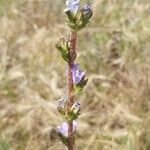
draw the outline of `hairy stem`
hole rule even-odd
[[[67,88],[68,86],[68,90],[67,97],[68,95],[67,105],[67,109],[69,110],[73,104],[74,102],[73,89],[74,91],[73,85],[72,70],[71,72],[72,66],[72,65],[74,62],[74,60],[76,56],[76,32],[72,32],[70,42],[70,50],[69,54],[70,58],[69,56],[68,68],[67,77],[68,83]],[[73,127],[73,123],[72,121],[68,121],[68,150],[73,150],[74,148],[74,142]]]

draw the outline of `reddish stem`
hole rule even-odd
[[[71,72],[72,68],[72,64],[74,63],[74,60],[76,56],[76,36],[77,36],[76,32],[72,32],[70,42],[70,50],[69,54],[70,58],[69,56],[68,69],[67,75],[68,79],[68,90],[67,97],[68,95],[67,105],[67,109],[69,110],[73,104],[74,102],[73,89],[74,91],[73,85],[72,70]],[[73,123],[72,121],[68,121],[68,150],[73,150],[74,148],[73,149],[74,145],[74,141],[73,128]]]

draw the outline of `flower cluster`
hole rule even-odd
[[[58,111],[65,120],[61,125],[57,126],[56,131],[60,137],[63,143],[68,146],[68,150],[70,145],[69,143],[71,138],[70,135],[74,137],[74,134],[77,127],[77,119],[80,114],[80,104],[78,100],[75,101],[75,95],[79,93],[84,87],[87,83],[88,79],[85,79],[85,75],[86,71],[80,69],[80,65],[79,64],[74,62],[76,58],[71,52],[75,53],[76,54],[75,44],[76,46],[76,36],[78,31],[85,27],[92,15],[93,14],[91,4],[88,3],[82,7],[79,5],[80,0],[66,0],[66,9],[64,10],[68,18],[67,23],[71,30],[72,35],[70,36],[73,38],[67,40],[64,38],[60,38],[60,40],[56,43],[56,47],[60,53],[60,54],[63,59],[67,64],[69,69],[68,70],[69,73],[67,75],[69,92],[67,92],[68,95],[58,100],[58,105],[57,107]]]
[[[73,104],[69,110],[68,112],[67,110],[68,108],[66,106],[66,101],[64,99],[60,99],[59,98],[58,103],[57,109],[58,111],[63,117],[64,118],[69,121],[71,121],[77,119],[80,114],[80,103],[78,101]]]
[[[67,23],[70,28],[74,31],[78,31],[84,28],[89,21],[93,13],[92,10],[91,4],[89,3],[88,3],[79,9],[79,0],[67,0],[66,3],[67,8],[64,10],[67,15],[68,19],[68,23]]]

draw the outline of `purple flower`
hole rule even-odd
[[[66,4],[67,8],[64,10],[67,11],[69,10],[75,14],[77,13],[79,5],[79,1],[81,0],[66,0]]]
[[[87,3],[87,4],[83,6],[82,11],[86,13],[91,12],[92,11],[92,7],[90,3]]]
[[[78,64],[73,64],[72,66],[72,70],[73,82],[74,84],[78,84],[85,75],[85,71],[80,70],[80,65]]]
[[[66,137],[68,136],[68,123],[67,122],[63,122],[60,126],[57,126],[57,132],[61,134]],[[77,123],[74,119],[73,121],[73,132],[75,132],[77,125]]]

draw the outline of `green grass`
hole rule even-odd
[[[11,148],[10,141],[8,141],[6,137],[1,137],[0,140],[0,150],[10,150]]]

